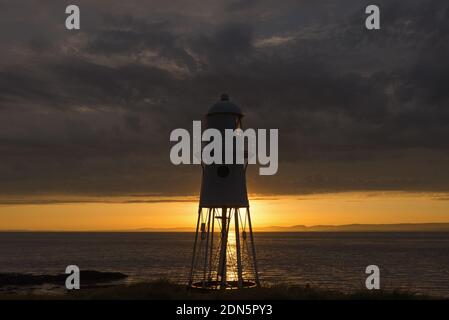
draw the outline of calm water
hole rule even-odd
[[[256,233],[255,238],[261,279],[266,283],[288,283],[303,284],[347,291],[363,288],[365,276],[365,266],[372,264],[378,265],[381,270],[381,287],[386,288],[405,288],[424,293],[449,296],[449,233]],[[131,275],[130,281],[160,278],[169,278],[175,281],[185,281],[190,260],[194,234],[190,233],[0,233],[0,272],[41,273],[62,273],[68,264],[76,264],[82,269],[91,269],[101,271],[118,271]]]

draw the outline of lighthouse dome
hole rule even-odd
[[[207,114],[209,115],[216,114],[234,114],[239,116],[243,116],[243,114],[241,110],[237,105],[230,101],[228,94],[222,94],[219,101],[212,106],[209,110]]]

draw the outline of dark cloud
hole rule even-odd
[[[178,127],[190,128],[192,120],[199,120],[221,92],[228,92],[244,108],[246,127],[280,128],[280,158],[279,175],[261,178],[254,167],[249,172],[250,191],[267,194],[359,190],[449,190],[449,176],[447,172],[449,124],[449,61],[449,5],[440,0],[381,1],[381,30],[368,32],[364,27],[364,11],[367,1],[240,1],[207,3],[196,1],[167,3],[135,1],[113,5],[104,1],[81,1],[82,22],[80,31],[70,32],[63,29],[64,6],[56,1],[45,3],[29,0],[27,6],[18,6],[11,2],[1,2],[0,105],[0,192],[4,194],[22,194],[53,193],[103,195],[130,193],[194,194],[199,190],[200,168],[196,166],[174,167],[169,160],[169,132]],[[26,19],[34,11],[33,19]]]
[[[123,204],[156,203],[184,203],[197,202],[199,199],[180,199],[175,197],[167,198],[155,199],[155,195],[149,195],[147,199],[138,199],[130,197],[127,198],[123,197],[124,198],[115,197],[108,199],[104,197],[98,198],[88,198],[84,197],[76,198],[70,199],[72,198],[60,198],[54,199],[46,197],[47,198],[18,198],[16,199],[12,198],[4,199],[0,198],[0,206],[28,205],[56,204],[65,204],[88,203],[105,203],[110,204],[114,203]]]

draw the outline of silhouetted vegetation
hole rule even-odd
[[[31,294],[0,294],[0,299],[80,299],[84,300],[97,299],[115,299],[124,300],[128,299],[187,300],[237,300],[258,299],[263,300],[267,299],[278,300],[395,300],[426,299],[437,299],[438,297],[419,295],[410,291],[397,291],[376,290],[370,291],[366,290],[349,293],[344,293],[336,291],[314,288],[307,286],[299,286],[279,285],[239,290],[206,290],[190,289],[183,285],[173,283],[166,280],[157,281],[125,285],[113,285],[105,287],[95,287],[79,290],[67,291],[59,295]]]

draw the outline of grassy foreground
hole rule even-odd
[[[175,284],[165,280],[127,285],[121,285],[98,288],[89,288],[78,290],[68,291],[64,294],[59,295],[31,294],[0,294],[0,300],[15,300],[19,299],[46,300],[52,299],[61,300],[108,300],[112,299],[125,300],[229,300],[263,300],[267,299],[280,300],[397,300],[436,299],[434,297],[419,295],[412,292],[401,291],[365,290],[346,294],[340,292],[301,286],[289,286],[283,285],[239,290],[205,291],[188,289],[183,285]]]

